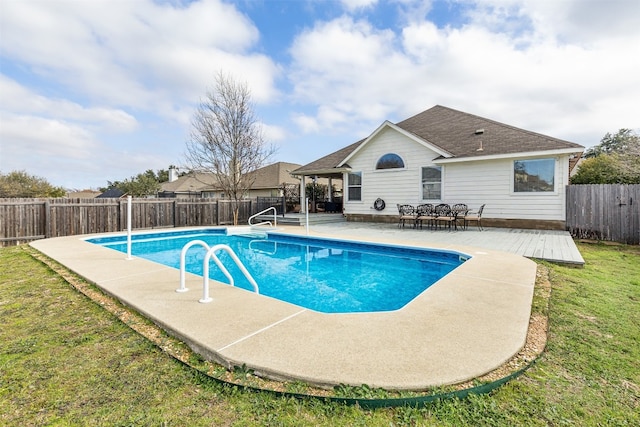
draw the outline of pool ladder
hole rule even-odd
[[[186,254],[189,248],[195,245],[203,246],[207,251],[203,263],[203,298],[198,301],[202,303],[208,303],[213,300],[209,295],[209,261],[212,259],[227,278],[231,286],[234,286],[234,280],[229,272],[224,266],[216,254],[220,250],[224,250],[232,259],[253,287],[255,293],[259,293],[259,289],[256,282],[232,249],[228,245],[220,244],[211,247],[205,242],[201,240],[194,240],[189,242],[182,248],[180,260],[180,286],[175,292],[185,292],[189,290],[186,287]]]

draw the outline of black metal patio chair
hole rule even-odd
[[[418,224],[422,230],[423,224],[426,220],[428,226],[431,227],[433,226],[434,212],[434,206],[431,204],[421,204],[416,207],[416,214],[415,223],[417,228]]]
[[[454,213],[453,213],[450,204],[440,204],[435,206],[434,211],[435,211],[433,220],[436,227],[444,223],[450,230],[453,223],[455,227],[456,217]]]
[[[464,229],[465,228],[464,223],[464,218],[467,214],[469,210],[467,204],[460,203],[452,205],[452,210],[452,214],[455,216],[454,223],[455,228],[456,230],[459,222],[460,226]]]
[[[481,205],[477,212],[475,212],[469,211],[464,217],[464,228],[466,229],[468,226],[469,222],[476,222],[477,226],[480,231],[484,230],[483,229],[481,221],[484,207],[485,207],[485,203]]]
[[[397,205],[399,213],[399,218],[398,227],[402,226],[403,229],[405,226],[405,222],[408,220],[412,222],[415,227],[415,207],[411,205],[405,204],[402,205],[398,204]]]

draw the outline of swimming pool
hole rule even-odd
[[[519,351],[525,343],[530,317],[537,263],[514,254],[482,248],[435,243],[423,238],[418,242],[405,238],[411,230],[399,230],[393,226],[371,238],[360,234],[359,228],[348,226],[325,227],[322,236],[312,229],[312,237],[331,237],[391,246],[396,245],[457,252],[473,256],[418,296],[400,310],[374,312],[326,314],[224,284],[212,283],[211,304],[200,304],[202,278],[188,275],[189,293],[174,292],[180,283],[178,270],[137,256],[129,261],[124,253],[90,243],[86,239],[114,236],[112,234],[58,237],[33,241],[30,246],[140,313],[186,343],[206,360],[214,360],[229,368],[242,365],[267,378],[301,381],[324,387],[342,384],[399,390],[418,390],[455,383],[475,378],[500,366]],[[304,227],[284,227],[277,233],[304,236]],[[165,231],[194,231],[193,227]],[[135,232],[148,234],[151,230]]]
[[[458,252],[299,236],[286,235],[273,232],[260,236],[227,235],[225,229],[199,229],[187,231],[138,234],[132,236],[132,255],[175,268],[180,268],[180,252],[184,245],[193,240],[202,240],[210,246],[223,243],[230,246],[259,285],[261,294],[324,313],[343,313],[393,311],[402,308],[429,287],[467,260],[469,256]],[[187,252],[186,271],[202,276],[205,249],[195,245]],[[226,253],[222,252],[218,256],[234,278],[236,286],[248,290],[253,289]],[[126,236],[91,238],[86,241],[126,253]],[[214,265],[210,270],[210,278],[225,283],[229,282]]]

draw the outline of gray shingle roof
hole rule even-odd
[[[219,190],[219,186],[213,174],[200,172],[198,173],[192,173],[179,177],[175,182],[166,182],[161,184],[161,191],[167,192],[184,193],[190,192],[213,191]],[[282,162],[278,162],[261,168],[255,171],[256,177],[252,189],[265,189],[278,188],[283,182],[294,183],[298,183],[290,175],[288,171],[292,171],[300,166],[299,164]]]
[[[217,186],[213,175],[208,173],[190,173],[179,177],[176,181],[170,182],[165,182],[161,184],[161,191],[168,192],[182,193],[208,191],[216,191]]]
[[[537,133],[521,129],[495,121],[441,106],[436,106],[398,123],[397,126],[433,144],[442,148],[456,157],[474,157],[564,149],[575,149],[580,152],[584,148],[581,145]],[[480,145],[478,140],[482,140],[482,151],[478,151]],[[475,132],[481,129],[485,130],[480,135]]]
[[[364,139],[359,141],[330,154],[303,166],[300,168],[293,171],[297,175],[299,172],[310,171],[314,172],[319,171],[330,170],[336,167],[360,145],[365,141]]]
[[[278,162],[255,171],[255,180],[252,189],[267,189],[278,188],[283,182],[291,183],[295,183],[298,181],[293,180],[289,171],[293,171],[301,166],[300,164],[283,162]]]
[[[580,152],[585,148],[581,145],[522,129],[439,105],[438,105],[405,120],[395,123],[398,127],[453,155],[454,158],[468,158],[518,153],[568,149]],[[294,172],[302,174],[306,171],[325,170],[335,168],[367,139],[363,139],[342,149],[321,158],[299,168]],[[481,128],[484,132],[476,134]],[[482,140],[482,150],[478,150],[480,146]]]

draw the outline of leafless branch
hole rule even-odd
[[[234,219],[237,223],[238,201],[245,197],[255,180],[254,171],[262,166],[275,153],[275,148],[265,142],[262,129],[255,115],[250,92],[246,84],[237,82],[220,72],[216,78],[215,88],[208,92],[198,107],[192,120],[192,128],[186,146],[186,160],[190,164],[189,169],[212,173],[221,190],[234,204]]]

